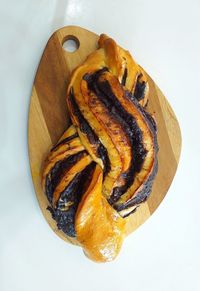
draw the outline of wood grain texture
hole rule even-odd
[[[98,35],[79,27],[72,26],[68,26],[57,31],[52,35],[47,44],[41,59],[34,82],[30,104],[28,132],[29,155],[32,177],[37,197],[44,216],[55,233],[63,239],[72,243],[76,243],[73,239],[66,237],[62,232],[57,229],[56,224],[49,213],[46,209],[48,204],[47,199],[42,190],[41,185],[41,171],[44,160],[53,144],[55,144],[69,125],[69,118],[66,103],[66,91],[70,75],[74,68],[82,63],[88,55],[97,48]],[[149,76],[150,94],[147,110],[155,115],[158,126],[158,139],[159,149],[158,158],[159,170],[153,185],[152,193],[148,201],[141,205],[136,212],[132,215],[127,227],[127,234],[129,234],[141,225],[157,208],[165,196],[171,184],[176,171],[180,155],[181,147],[181,135],[179,125],[175,115],[167,100],[151,78]],[[64,41],[69,38],[74,38],[78,40],[79,46],[78,50],[72,53],[65,51],[62,46]]]

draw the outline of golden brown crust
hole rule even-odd
[[[134,61],[129,52],[118,46],[115,41],[103,33],[99,39],[99,49],[89,55],[84,63],[73,71],[67,92],[67,104],[73,125],[66,131],[57,145],[53,148],[46,161],[43,173],[42,184],[49,201],[53,218],[57,221],[57,225],[68,236],[75,237],[86,253],[92,259],[98,261],[109,261],[114,259],[120,250],[124,236],[124,231],[127,219],[124,219],[137,209],[140,204],[148,198],[157,168],[157,151],[156,128],[155,123],[152,118],[143,108],[147,104],[149,89],[146,74],[140,66]]]

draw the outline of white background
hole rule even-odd
[[[42,291],[63,290],[128,291],[132,290],[145,291],[200,291],[200,172],[199,168],[200,160],[200,88],[200,0],[195,0],[150,0],[111,0],[94,1],[90,0],[5,0],[0,0],[0,291]],[[62,26],[72,24],[82,26],[97,33],[105,32],[117,40],[123,47],[128,48],[136,59],[150,74],[168,98],[178,117],[182,131],[183,145],[179,168],[168,194],[161,205],[152,217],[132,235],[126,239],[121,253],[114,263],[96,264],[85,258],[80,249],[65,243],[52,232],[41,214],[34,192],[30,174],[27,147],[27,125],[28,109],[33,79],[44,47],[52,32]]]

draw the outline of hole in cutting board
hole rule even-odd
[[[62,45],[63,49],[67,52],[73,53],[74,51],[75,53],[76,49],[77,51],[80,45],[80,42],[79,41],[75,36],[70,35],[66,37],[65,38]]]

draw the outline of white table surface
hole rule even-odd
[[[199,131],[200,101],[200,0],[170,0],[166,1],[156,0],[115,0],[111,1],[105,0],[98,1],[86,0],[6,0],[0,0],[0,170],[0,291],[44,291],[63,290],[128,291],[132,290],[145,291],[200,291],[200,169],[200,135]],[[183,145],[179,168],[168,194],[153,216],[141,227],[126,239],[120,255],[114,263],[96,264],[86,259],[81,249],[65,243],[52,232],[42,215],[35,196],[30,174],[27,147],[27,118],[32,84],[38,63],[45,45],[52,32],[60,27],[73,24],[82,26],[98,33],[105,32],[117,40],[123,47],[128,48],[138,61],[150,74],[168,98],[178,117],[182,131]]]

